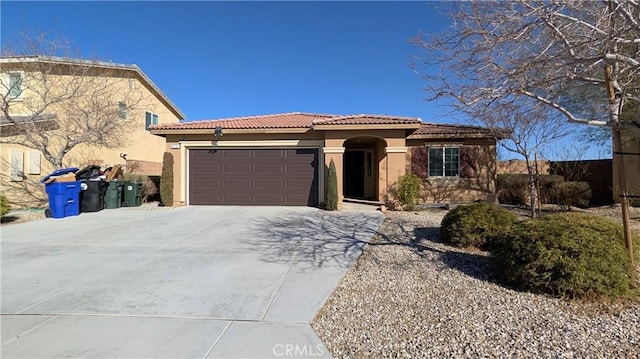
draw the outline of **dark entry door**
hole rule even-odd
[[[344,154],[344,181],[343,185],[345,197],[358,198],[362,198],[364,197],[365,161],[365,151],[346,151]]]

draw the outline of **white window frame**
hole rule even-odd
[[[15,182],[22,182],[24,179],[24,152],[19,150],[10,150],[10,181]]]
[[[155,125],[159,123],[159,116],[155,113],[151,111],[145,111],[145,130],[149,131],[149,128],[151,125]],[[150,115],[151,117],[151,121],[149,124],[147,121],[147,115]],[[154,121],[155,119],[155,123]]]
[[[24,71],[7,71],[6,74],[7,87],[8,95],[7,93],[7,98],[11,100],[19,100],[23,98],[24,88]],[[19,94],[15,95],[12,95],[11,92],[13,88],[11,84],[11,76],[17,74],[20,76]]]
[[[40,175],[41,173],[41,155],[40,151],[33,150],[29,150],[31,151],[28,151],[28,174],[33,175]]]
[[[427,170],[429,178],[460,178],[460,158],[462,145],[456,144],[438,144],[427,146],[428,162]],[[458,150],[457,161],[457,168],[455,176],[451,175],[447,175],[446,170],[445,149],[451,149],[454,148]],[[441,149],[441,157],[440,157],[442,164],[442,175],[432,175],[431,170],[431,164],[433,163],[431,153],[432,149]]]
[[[127,120],[128,118],[128,108],[126,102],[122,101],[121,101],[119,102],[118,103],[118,118],[122,120]]]

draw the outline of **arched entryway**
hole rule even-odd
[[[382,139],[369,136],[361,136],[348,139],[344,143],[345,150],[343,160],[343,191],[345,199],[358,199],[379,201],[379,181],[380,163],[385,155],[386,142]]]

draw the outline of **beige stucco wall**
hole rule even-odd
[[[310,131],[294,134],[255,133],[235,134],[224,133],[220,139],[215,138],[211,129],[210,134],[167,134],[165,150],[173,154],[174,160],[174,205],[179,206],[188,204],[187,181],[188,175],[187,156],[189,148],[254,148],[287,147],[314,143],[314,147],[320,149],[321,160],[325,165],[324,178],[321,179],[320,196],[324,198],[324,183],[330,162],[334,161],[338,177],[339,205],[343,200],[343,174],[345,141],[356,138],[369,139],[375,152],[377,182],[376,189],[379,201],[388,203],[393,201],[388,189],[395,184],[399,177],[411,171],[411,159],[410,146],[423,146],[427,143],[439,144],[446,143],[456,143],[473,146],[477,149],[478,159],[477,177],[473,178],[447,179],[430,179],[425,182],[425,189],[423,193],[423,202],[467,202],[477,200],[485,200],[495,192],[496,154],[495,142],[484,139],[469,139],[436,141],[430,140],[406,140],[404,130],[386,130],[366,129],[358,131]]]
[[[152,135],[145,129],[145,110],[157,114],[159,123],[171,123],[180,120],[176,114],[168,105],[152,92],[151,88],[136,74],[128,71],[113,71],[108,78],[98,76],[89,80],[111,87],[113,96],[104,101],[112,102],[117,110],[117,103],[125,98],[131,99],[136,103],[128,111],[127,120],[115,119],[124,122],[124,145],[117,148],[100,148],[83,144],[75,146],[63,159],[63,167],[83,167],[89,164],[100,164],[104,166],[116,164],[124,165],[125,161],[120,157],[120,153],[127,153],[126,160],[134,160],[161,163],[166,141],[163,137]],[[7,196],[12,206],[16,208],[25,207],[34,207],[46,205],[46,195],[39,180],[53,170],[53,166],[41,155],[41,168],[39,174],[30,174],[28,170],[28,155],[33,149],[13,144],[3,144],[0,150],[0,159],[2,168],[0,179],[3,194]],[[14,115],[30,115],[30,108],[38,107],[37,98],[32,91],[39,86],[25,74],[24,90],[20,100],[11,103],[10,113]],[[10,153],[13,150],[23,151],[24,155],[24,181],[11,182],[9,177]],[[59,115],[60,128],[49,133],[64,133],[64,107],[64,102],[58,104],[47,107],[45,113]],[[69,84],[77,80],[72,76],[62,75],[49,75],[48,80],[54,82],[58,86],[73,86]],[[56,137],[51,136],[51,148],[57,148]],[[2,71],[14,71],[3,64]]]
[[[408,147],[415,147],[447,144],[452,145],[473,146],[477,155],[476,162],[476,176],[472,178],[423,178],[423,188],[421,192],[422,200],[427,203],[464,203],[466,202],[492,200],[495,193],[496,159],[496,150],[495,141],[483,139],[473,139],[423,140],[407,140]],[[407,173],[411,171],[411,151],[409,150],[406,156]]]

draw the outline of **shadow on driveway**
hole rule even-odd
[[[313,267],[335,267],[346,268],[357,258],[365,244],[367,244],[376,232],[384,217],[381,213],[351,212],[333,212],[317,211],[306,213],[291,211],[275,218],[263,217],[257,219],[251,224],[256,230],[255,236],[242,240],[262,255],[261,259],[267,262],[301,264]]]

